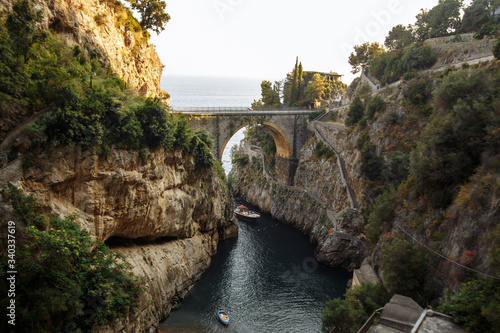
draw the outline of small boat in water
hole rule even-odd
[[[225,325],[228,325],[229,323],[229,317],[227,313],[224,310],[220,309],[219,309],[218,313],[218,317],[221,322]]]
[[[258,219],[259,217],[260,219],[260,214],[252,211],[250,210],[245,206],[241,205],[242,206],[238,206],[234,211],[234,214],[239,218],[246,220],[253,221]]]

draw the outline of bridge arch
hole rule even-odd
[[[279,126],[272,122],[256,120],[252,120],[244,123],[235,128],[224,140],[222,144],[218,153],[218,159],[221,163],[224,150],[232,136],[241,129],[245,127],[250,125],[257,124],[261,125],[269,131],[273,138],[276,146],[276,151],[277,155],[286,158],[291,158],[293,155],[293,151],[291,143],[287,135]]]

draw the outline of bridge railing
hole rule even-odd
[[[170,108],[169,111],[173,113],[230,113],[263,112],[296,112],[298,111],[311,113],[316,111],[316,109],[308,109],[296,107],[287,107],[265,108],[259,108],[253,109],[249,107],[183,107],[179,108]]]

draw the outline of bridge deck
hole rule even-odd
[[[171,113],[179,113],[191,115],[247,115],[254,116],[277,115],[308,115],[318,110],[312,110],[288,108],[290,109],[265,109],[253,110],[249,108],[239,107],[229,107],[225,108],[184,108],[177,110],[173,109],[169,110]]]

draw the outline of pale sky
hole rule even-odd
[[[332,71],[345,75],[343,81],[349,84],[355,76],[351,74],[351,68],[347,60],[354,46],[369,41],[383,42],[388,32],[397,24],[413,24],[421,8],[431,9],[439,0],[421,0],[417,1],[399,0],[311,0],[307,1],[289,0],[166,0],[167,10],[171,17],[164,31],[159,35],[152,34],[152,41],[165,67],[163,75],[247,77],[269,80],[283,79],[294,67],[296,55],[302,63],[305,70],[310,70],[327,72]]]

